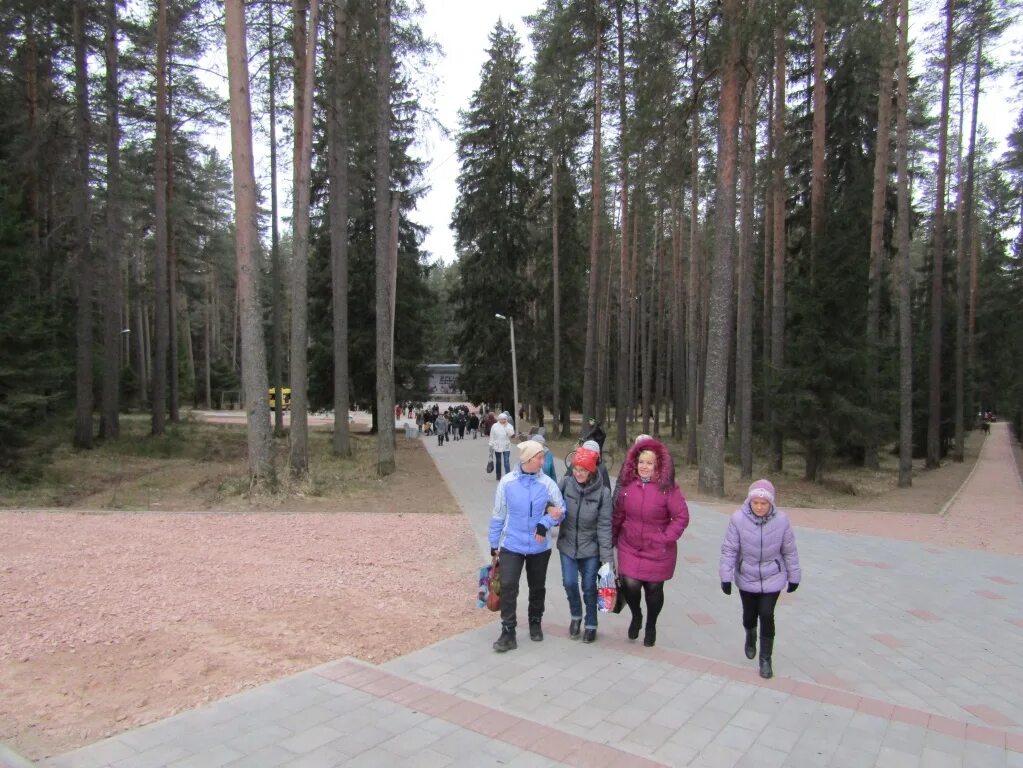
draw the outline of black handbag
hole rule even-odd
[[[615,579],[616,589],[616,601],[613,609],[613,613],[618,614],[622,612],[626,606],[621,577],[620,576]]]

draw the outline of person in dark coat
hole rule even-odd
[[[785,513],[775,507],[775,488],[766,478],[751,483],[747,497],[740,509],[733,513],[722,544],[719,571],[722,591],[730,596],[733,580],[738,587],[743,609],[742,620],[745,631],[745,656],[752,660],[756,654],[757,626],[760,622],[760,648],[759,671],[761,678],[773,677],[772,657],[775,634],[774,612],[781,590],[794,593],[801,581],[801,570],[793,529]]]
[[[598,444],[600,451],[602,451],[606,438],[606,434],[598,421],[590,416],[587,420],[584,432],[581,438],[581,442],[592,440]]]
[[[442,446],[448,437],[448,423],[447,419],[443,413],[439,413],[434,420],[434,430],[438,439],[438,445]]]
[[[490,410],[482,421],[482,425],[483,435],[489,437],[492,426],[497,422],[497,418],[493,412]]]
[[[558,533],[557,546],[560,555],[563,583],[569,603],[571,617],[569,635],[571,639],[579,639],[582,626],[582,641],[589,644],[596,639],[598,613],[597,604],[597,574],[599,566],[612,562],[612,509],[610,492],[602,483],[597,473],[597,453],[585,448],[579,448],[575,453],[570,472],[558,484],[566,505],[566,515]],[[582,600],[580,600],[580,577],[582,581]]]
[[[619,573],[625,598],[632,615],[627,637],[635,640],[644,621],[640,605],[641,593],[645,594],[647,613],[643,644],[648,647],[656,644],[656,622],[664,602],[663,583],[673,577],[677,560],[677,542],[690,521],[686,500],[674,479],[674,466],[668,449],[658,440],[650,439],[632,444],[619,475],[615,495],[613,517],[613,543],[617,548]]]

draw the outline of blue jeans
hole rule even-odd
[[[510,470],[510,451],[505,451],[503,452],[495,452],[494,460],[496,476],[497,480],[500,480],[502,473],[502,456],[503,458],[503,471],[506,475]]]
[[[586,608],[584,626],[588,629],[595,629],[597,625],[597,586],[596,582],[599,565],[599,556],[577,559],[560,552],[563,582],[570,608],[571,618],[576,619],[583,618],[583,602]],[[580,601],[579,581],[582,577],[582,601]]]

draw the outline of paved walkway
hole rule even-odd
[[[744,656],[738,597],[720,594],[717,572],[718,547],[728,518],[713,509],[693,504],[691,526],[682,539],[677,577],[668,583],[655,649],[625,639],[626,616],[602,616],[596,644],[584,645],[567,639],[568,615],[556,557],[549,571],[545,642],[533,644],[522,631],[518,650],[501,656],[490,651],[499,624],[465,633],[379,666],[342,659],[46,761],[44,765],[65,768],[185,766],[704,766],[708,768],[794,766],[1023,767],[1023,558],[801,528],[796,531],[804,573],[803,588],[779,601],[774,680],[764,682]],[[424,441],[477,534],[483,559],[494,480],[485,476],[486,442],[467,440],[442,446]],[[1000,461],[1008,452],[1008,430],[995,424],[976,469],[947,514],[954,514],[958,505],[999,503],[1023,515],[1022,489],[1014,467],[1009,477]]]

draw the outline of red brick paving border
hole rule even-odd
[[[458,725],[472,731],[569,765],[601,768],[605,766],[647,768],[664,764],[610,746],[593,742],[450,693],[443,692],[352,660],[343,660],[320,672],[321,676]],[[966,705],[962,708],[989,724],[980,725],[856,694],[837,676],[823,675],[814,683],[779,677],[768,680],[761,679],[752,666],[743,666],[665,648],[647,648],[616,638],[605,638],[601,644],[625,653],[650,659],[701,674],[708,674],[793,695],[802,698],[921,728],[968,741],[995,746],[1017,753],[1023,753],[1023,735],[992,726],[1010,727],[1017,724],[1003,713],[985,704]],[[879,642],[894,641],[897,648],[902,642],[890,635],[874,635]],[[1023,618],[1012,622],[1023,624]]]

